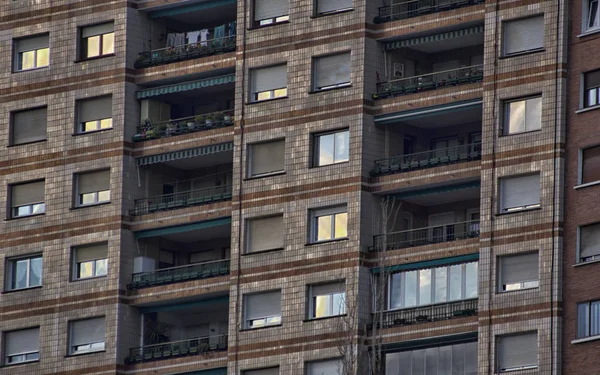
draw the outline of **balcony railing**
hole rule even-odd
[[[382,328],[388,328],[407,325],[444,320],[477,315],[478,309],[478,298],[473,299],[450,302],[441,303],[425,306],[383,312],[381,324]]]
[[[133,216],[146,214],[159,211],[163,211],[192,206],[206,204],[231,199],[232,195],[232,185],[222,185],[213,187],[162,195],[154,197],[135,200],[134,205],[134,209],[129,212]]]
[[[481,159],[481,142],[440,149],[398,156],[394,157],[375,161],[375,166],[371,173],[372,176],[377,176],[405,172],[420,169],[430,168],[444,165]]]
[[[373,99],[382,99],[395,96],[404,95],[447,87],[470,83],[475,83],[483,80],[483,65],[474,65],[472,66],[449,70],[400,79],[383,82],[377,84],[377,94],[373,94]]]
[[[478,4],[482,4],[486,0],[409,0],[386,6],[379,8],[379,16],[373,21],[376,23],[380,23],[405,19],[433,13],[441,12],[462,7]]]
[[[191,264],[182,266],[159,269],[154,271],[134,274],[132,278],[132,282],[129,286],[130,289],[136,289],[185,281],[215,277],[229,274],[230,268],[230,259]]]
[[[447,242],[471,238],[478,238],[480,234],[480,223],[478,219],[473,221],[469,221],[450,224],[414,229],[389,233],[386,235],[376,235],[373,239],[373,245],[368,249],[372,252],[386,250],[392,250]]]
[[[137,132],[133,137],[134,142],[156,139],[196,132],[231,126],[233,125],[233,111],[216,112],[160,122],[152,123],[148,120],[143,120],[145,122],[137,127]]]
[[[221,53],[231,52],[236,50],[236,36],[230,36],[204,41],[200,41],[196,43],[158,49],[141,53],[134,65],[136,69],[149,67],[208,56],[215,55]]]
[[[158,344],[144,346],[130,349],[130,354],[126,361],[128,363],[136,363],[164,359],[192,355],[196,355],[211,352],[223,351],[227,349],[227,335],[213,336],[189,339],[185,340]]]

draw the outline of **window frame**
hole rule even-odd
[[[71,247],[71,282],[107,277],[109,272],[108,265],[108,242],[104,242],[90,243],[77,245]],[[106,244],[106,257],[84,262],[78,262],[77,257],[77,251],[82,248]],[[80,277],[80,264],[89,262],[94,262],[92,268],[95,276],[85,277]],[[105,259],[106,263],[106,273],[101,275],[96,275],[97,267],[97,262]]]
[[[501,39],[502,37],[501,56],[503,58],[508,58],[539,52],[545,50],[545,37],[546,33],[545,24],[545,13],[536,13],[538,14],[527,15],[523,17],[516,18],[503,20],[501,22]],[[521,21],[528,19],[539,18],[537,17],[542,17],[542,22],[544,29],[542,33],[542,46],[540,47],[508,53],[506,51],[506,25],[512,22]]]
[[[282,99],[288,97],[289,76],[288,69],[288,65],[287,60],[286,62],[254,67],[249,69],[249,85],[248,85],[250,92],[249,97],[250,99],[248,104],[267,102],[273,100]],[[286,86],[263,91],[253,91],[256,89],[253,85],[253,74],[257,74],[255,72],[260,70],[279,67],[280,66],[285,66],[286,70]],[[269,93],[269,98],[260,98],[260,95],[264,93]],[[277,92],[281,92],[278,95]]]
[[[583,227],[590,227],[596,225],[600,225],[600,221],[577,226],[576,247],[576,260],[575,264],[583,264],[596,262],[600,260],[600,253],[594,255],[590,257],[589,256],[587,260],[583,260],[581,256],[581,232]]]
[[[46,214],[45,193],[45,179],[39,179],[35,180],[27,181],[22,182],[14,183],[8,185],[9,194],[8,198],[7,203],[9,207],[8,214],[9,219],[18,219],[42,215]],[[13,206],[13,191],[14,187],[34,183],[39,182],[44,182],[44,201],[39,202],[35,202],[30,204],[18,206]],[[18,214],[20,208],[24,207],[28,207],[30,212],[30,213],[22,215]],[[37,207],[41,207],[41,212],[35,212]]]
[[[68,356],[75,356],[94,353],[106,351],[106,316],[94,316],[80,319],[70,320],[68,323],[68,351],[67,349]],[[80,350],[74,350],[74,345],[72,345],[73,339],[73,327],[74,323],[89,320],[99,319],[103,317],[105,326],[105,334],[104,341],[101,342],[102,346],[101,348],[93,349],[93,345],[101,343],[100,342],[88,343],[85,345],[77,345],[77,347],[88,346],[88,350],[78,351]]]
[[[310,209],[309,220],[309,243],[314,244],[343,240],[348,238],[348,207],[346,203],[343,204],[323,207],[319,207]],[[332,238],[318,240],[318,217],[332,216],[331,222]],[[335,217],[340,214],[346,214],[346,235],[341,237],[335,237],[336,222]]]
[[[109,168],[107,169],[101,169],[89,171],[84,171],[75,173],[73,178],[74,184],[73,188],[74,192],[74,207],[79,208],[93,206],[110,203],[111,201],[110,176],[111,169]],[[107,171],[109,175],[109,180],[108,182],[109,186],[109,190],[102,190],[86,193],[81,194],[79,190],[80,188],[80,177],[86,174],[90,174]],[[89,195],[92,194],[94,201],[91,203],[83,203],[83,199],[85,195]],[[99,201],[100,193],[108,193],[108,199],[106,200]]]
[[[322,132],[312,133],[312,158],[311,167],[316,168],[346,163],[350,162],[350,128],[344,128]],[[332,153],[333,157],[333,162],[326,164],[320,164],[319,160],[320,158],[320,153],[321,137],[328,135],[334,135],[334,140]],[[347,137],[348,143],[345,145],[347,150],[348,158],[344,160],[337,161],[335,160],[336,150],[336,139],[335,135],[339,133],[347,133]]]
[[[7,258],[5,268],[6,272],[5,281],[5,292],[13,292],[37,288],[43,287],[43,270],[44,266],[43,255],[42,253],[36,253],[20,256]],[[27,259],[27,286],[21,288],[17,288],[15,280],[16,269],[15,269],[17,262],[22,261]],[[40,280],[39,285],[31,285],[31,261],[35,259],[41,259],[41,265]]]
[[[290,22],[290,5],[288,0],[288,10],[287,14],[267,19],[257,20],[256,17],[256,8],[257,0],[252,0],[251,13],[251,17],[250,21],[251,25],[250,29],[267,27],[272,26],[278,25]],[[264,21],[271,21],[269,22],[263,22]]]
[[[541,209],[541,171],[537,171],[533,173],[527,173],[512,175],[503,176],[498,179],[498,205],[498,214],[502,215],[507,214],[530,211],[530,210]],[[535,204],[517,207],[504,207],[504,192],[506,180],[527,176],[536,175],[536,173],[539,177],[540,181],[538,188],[538,194],[539,202]]]
[[[535,369],[539,368],[538,354],[539,352],[539,333],[536,329],[531,331],[517,332],[505,334],[497,335],[495,338],[495,360],[496,362],[495,367],[497,373],[507,373],[515,371],[527,370],[531,369]],[[509,337],[522,336],[526,335],[536,333],[537,342],[536,351],[536,364],[517,367],[503,368],[500,367],[499,357],[498,352],[500,345],[500,341],[504,338]]]
[[[75,102],[75,111],[76,117],[75,134],[77,135],[88,134],[103,131],[110,130],[114,128],[114,112],[112,103],[114,94],[110,93],[92,97],[76,99]],[[85,102],[92,102],[95,100],[101,100],[105,98],[110,98],[111,104],[111,117],[86,121],[85,122],[81,121],[81,115],[82,111],[80,107]],[[86,125],[91,123],[95,123],[96,129],[86,130]],[[106,127],[102,127],[102,122],[110,120],[110,126]]]
[[[591,71],[582,72],[580,76],[580,110],[594,108],[600,106],[600,85],[587,89],[586,85],[586,74],[599,73],[600,75],[600,69],[590,70]],[[596,103],[591,105],[588,102],[589,96],[588,98],[588,93],[595,90],[596,98]],[[598,27],[597,31],[600,31],[600,27]],[[600,14],[600,8],[598,12]]]
[[[17,332],[37,329],[39,338],[40,332],[40,326],[36,326],[34,327],[21,328],[19,329],[6,331],[2,332],[3,343],[2,354],[2,364],[5,366],[10,366],[31,363],[40,361],[40,350],[39,339],[38,342],[38,349],[37,351],[18,353],[9,356],[7,352],[6,347],[8,342],[7,338],[7,334]],[[15,362],[9,361],[9,358],[15,357],[19,357],[21,356],[25,356],[25,360]],[[29,359],[28,361],[27,356],[32,354],[37,354],[37,358]]]
[[[77,58],[76,62],[92,60],[101,58],[114,56],[116,48],[115,41],[116,33],[114,29],[115,24],[115,20],[109,20],[91,24],[79,26],[78,25]],[[84,29],[101,25],[110,24],[111,22],[113,25],[113,31],[107,33],[99,34],[88,37],[83,37],[82,34]],[[88,39],[99,36],[98,50],[99,54],[96,56],[87,56],[88,44]],[[113,51],[109,53],[104,54],[102,53],[104,41],[104,36],[112,33],[113,43]]]
[[[42,106],[37,106],[15,110],[10,112],[9,125],[8,146],[13,147],[35,143],[48,141],[47,130],[47,119],[48,105],[40,105]],[[15,133],[14,129],[15,125],[15,115],[19,113],[27,112],[32,111],[43,110],[41,109],[46,109],[46,120],[45,137],[42,139],[27,142],[19,143],[15,143],[14,138]]]
[[[600,326],[597,333],[592,335],[591,332],[592,325],[591,323],[593,318],[592,315],[592,305],[600,305],[600,300],[596,299],[597,300],[590,300],[582,302],[577,303],[577,310],[576,333],[576,340],[585,339],[600,337]],[[587,321],[585,327],[586,335],[580,335],[581,328],[580,313],[580,308],[585,306],[586,318]],[[600,308],[597,310],[600,311]],[[600,315],[598,318],[600,319]]]
[[[311,371],[311,367],[310,365],[314,363],[331,362],[336,362],[340,363],[342,368],[338,370],[341,372],[337,375],[342,375],[344,372],[344,367],[343,358],[341,357],[332,357],[334,358],[329,358],[313,360],[304,362],[304,367],[305,369],[304,374],[307,375],[321,375],[319,374],[315,374]]]
[[[514,135],[530,133],[542,130],[543,123],[542,119],[543,113],[543,93],[539,93],[510,99],[503,100],[502,123],[502,129],[501,136],[510,136]],[[525,130],[518,132],[510,132],[510,103],[525,102],[525,111],[527,111],[527,102],[532,99],[537,99],[538,97],[541,101],[540,120],[540,129],[527,129],[526,115],[525,113],[524,120],[524,124]]]
[[[529,251],[527,252],[507,254],[500,255],[496,257],[497,265],[497,293],[501,294],[505,293],[516,292],[526,290],[539,289],[540,279],[540,268],[539,251]],[[512,257],[533,254],[537,254],[538,261],[537,262],[537,280],[533,280],[521,281],[519,284],[519,288],[515,289],[505,289],[506,285],[516,285],[516,283],[510,284],[504,284],[502,275],[501,258]]]
[[[578,153],[578,168],[577,183],[576,187],[579,186],[587,186],[591,185],[600,184],[600,179],[592,181],[584,182],[583,178],[584,176],[584,169],[585,161],[584,157],[585,151],[596,148],[600,149],[600,144],[594,145],[582,148],[579,148]]]
[[[244,238],[245,242],[245,250],[242,254],[255,254],[280,250],[283,250],[285,247],[285,217],[283,212],[264,216],[249,217],[245,219],[245,234]],[[282,221],[282,226],[284,230],[282,234],[283,243],[283,247],[277,247],[268,249],[256,250],[252,251],[251,248],[252,239],[251,226],[253,221],[275,218],[276,217],[280,217]]]
[[[267,140],[262,140],[258,142],[247,143],[246,147],[247,159],[246,173],[247,179],[254,179],[271,176],[282,174],[286,174],[286,162],[285,158],[286,144],[286,137],[281,137]],[[254,174],[252,170],[254,159],[254,147],[266,144],[272,143],[276,143],[278,142],[283,142],[284,154],[283,169],[275,171]]]
[[[314,0],[313,3],[313,13],[312,17],[314,18],[327,16],[341,13],[350,11],[354,9],[354,0],[351,0],[352,5],[349,7],[332,11],[327,12],[319,13],[318,9],[319,1],[323,1],[321,0]]]
[[[338,280],[334,281],[308,285],[308,289],[307,293],[308,299],[308,315],[307,320],[313,320],[324,319],[334,317],[342,316],[346,314],[346,285],[345,280]],[[321,296],[326,296],[330,299],[328,302],[330,310],[332,313],[331,315],[327,315],[316,317],[316,298]],[[343,290],[337,293],[317,294],[313,293],[315,287],[326,285],[330,285],[332,284],[339,284],[343,285]],[[341,303],[344,303],[339,310],[339,313],[335,314],[333,313],[335,309],[334,303],[334,299],[336,295],[341,295]]]
[[[350,79],[352,72],[352,53],[350,49],[345,51],[331,53],[323,55],[313,56],[311,60],[311,90],[315,93],[332,90],[340,88],[350,87],[352,85],[352,81],[337,83],[333,85],[326,86],[320,87],[317,86],[318,81],[317,72],[317,61],[321,59],[335,56],[348,55],[348,62],[350,70]]]
[[[582,7],[582,17],[581,22],[582,20],[581,30],[584,34],[588,33],[592,33],[600,30],[600,1],[596,0],[584,0],[585,2]],[[594,27],[594,26],[590,27],[589,24],[590,11],[591,7],[590,5],[595,2],[596,4],[596,23],[599,25]]]
[[[13,53],[11,57],[12,63],[12,72],[15,73],[31,71],[47,68],[50,66],[50,32],[45,32],[47,33],[42,33],[15,38],[13,39],[12,48]],[[19,41],[36,38],[44,36],[47,36],[48,43],[47,44],[48,46],[44,48],[40,48],[29,50],[22,52],[17,52],[17,49]],[[24,69],[21,67],[23,63],[22,54],[28,52],[32,51],[34,52],[34,58],[35,66],[32,68]],[[43,50],[47,50],[48,57],[48,61],[47,65],[37,66],[37,57],[38,53]]]
[[[243,330],[252,330],[271,327],[278,326],[282,325],[283,319],[282,302],[283,296],[282,289],[274,289],[272,290],[266,290],[264,291],[247,293],[243,295],[243,307],[242,311],[243,317]],[[260,295],[265,294],[274,293],[278,291],[280,298],[279,315],[275,315],[267,316],[261,318],[249,319],[248,314],[248,306],[249,304],[248,299],[256,295]],[[264,320],[264,324],[257,326],[253,326],[252,322]],[[269,323],[269,319],[275,318],[279,317],[278,321],[277,319]]]

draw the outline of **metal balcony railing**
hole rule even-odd
[[[377,94],[373,95],[373,99],[382,99],[395,96],[404,95],[441,88],[470,83],[475,83],[483,80],[483,65],[474,65],[472,66],[437,72],[379,83],[377,85]]]
[[[229,110],[204,114],[165,121],[162,122],[152,123],[148,120],[144,120],[142,124],[137,127],[137,131],[132,140],[136,142],[162,138],[184,134],[225,127],[233,125],[233,111]]]
[[[392,157],[386,159],[376,160],[374,168],[371,172],[371,176],[378,176],[397,173],[406,172],[413,170],[436,167],[438,166],[481,159],[481,142],[474,143],[446,148]]]
[[[165,268],[143,273],[133,274],[132,282],[129,286],[130,289],[136,289],[180,282],[191,280],[202,279],[220,276],[229,274],[230,270],[230,259],[213,261],[191,264],[182,266]]]
[[[218,38],[205,41],[200,41],[196,43],[172,47],[168,47],[140,53],[138,58],[134,65],[136,69],[149,67],[208,56],[215,55],[221,53],[231,52],[236,50],[236,36],[227,36],[229,37]]]
[[[379,16],[373,21],[376,23],[380,23],[405,19],[433,13],[441,12],[449,10],[477,4],[482,4],[486,0],[408,0],[379,8]]]
[[[444,320],[477,315],[478,311],[478,298],[472,299],[441,303],[425,306],[410,308],[399,310],[384,311],[381,323],[382,328],[388,328],[407,325]]]
[[[216,202],[231,199],[232,195],[232,185],[223,185],[212,187],[186,191],[170,194],[160,195],[155,197],[139,199],[135,200],[134,205],[134,209],[129,212],[133,216],[146,214],[159,211],[163,211],[180,208]]]
[[[471,238],[478,238],[480,234],[480,220],[476,220],[443,225],[414,229],[389,233],[386,235],[376,235],[373,239],[373,245],[368,249],[373,252],[385,250],[392,250],[440,243]]]
[[[134,363],[150,361],[192,355],[196,355],[211,352],[223,351],[227,349],[228,335],[213,336],[196,338],[179,341],[150,345],[130,349],[130,355],[126,359],[126,363]]]

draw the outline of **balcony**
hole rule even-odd
[[[374,19],[374,23],[381,23],[411,18],[429,14],[441,12],[478,4],[483,4],[486,0],[414,0],[402,1],[402,0],[388,6],[379,7],[379,16]]]
[[[432,90],[479,82],[483,81],[483,65],[474,65],[466,67],[442,71],[401,79],[392,80],[385,82],[377,83],[377,93],[373,95],[373,99],[382,99]]]
[[[453,319],[477,315],[478,311],[478,298],[442,303],[399,310],[394,310],[384,311],[381,323],[382,328],[388,328],[405,326],[409,325]]]
[[[195,355],[204,354],[212,352],[226,351],[228,346],[228,337],[225,333],[224,335],[201,337],[190,339],[151,345],[135,348],[131,348],[129,356],[126,360],[127,363],[137,363],[172,358]]]
[[[135,274],[133,275],[132,282],[129,286],[130,289],[136,289],[174,283],[200,279],[204,279],[221,276],[228,275],[230,270],[230,259],[220,260],[200,263],[190,264],[182,266],[159,269],[154,271]]]
[[[200,189],[184,191],[170,194],[164,194],[148,198],[136,199],[134,203],[134,209],[130,211],[130,215],[137,216],[156,212],[207,204],[232,199],[232,185],[224,185]]]

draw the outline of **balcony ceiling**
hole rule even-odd
[[[183,13],[177,15],[164,17],[166,24],[168,30],[180,32],[200,30],[205,28],[209,28],[230,22],[236,20],[236,12],[237,4],[233,3],[217,7]],[[209,38],[213,37],[209,34]]]
[[[459,181],[445,182],[405,189],[397,193],[387,194],[401,200],[423,206],[432,206],[461,201],[480,198],[480,179],[464,179]],[[450,165],[448,168],[452,168]]]
[[[452,111],[452,113],[443,112],[443,111],[434,113],[429,115],[417,116],[413,118],[406,118],[399,122],[400,124],[404,124],[426,129],[431,129],[450,126],[473,123],[482,123],[482,106],[472,106]]]
[[[231,164],[233,159],[233,151],[223,151],[217,153],[170,161],[164,162],[162,163],[166,166],[181,170],[191,170],[228,164]]]
[[[445,40],[422,44],[411,46],[410,49],[418,51],[429,54],[431,54],[468,47],[470,46],[481,45],[481,51],[483,54],[483,44],[484,42],[483,33],[475,34],[463,36],[459,38],[454,38]]]
[[[453,191],[436,194],[431,194],[425,195],[406,198],[402,200],[414,204],[427,207],[439,205],[476,199],[480,198],[480,187],[475,188],[464,188]]]
[[[161,238],[175,242],[184,243],[192,243],[230,237],[231,235],[231,227],[230,223],[225,225],[216,226],[212,227],[194,230],[192,231],[165,235],[159,237]]]

